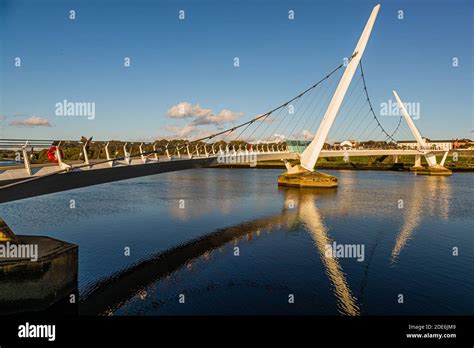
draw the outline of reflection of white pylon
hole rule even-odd
[[[304,151],[301,156],[301,165],[305,170],[313,171],[330,129],[333,123],[342,103],[358,65],[362,57],[380,8],[380,3],[373,8],[373,9],[371,14],[361,35],[350,60],[338,85],[329,105],[313,140]]]
[[[416,188],[420,186],[419,185],[415,187],[414,195],[413,193],[412,197],[412,201],[410,207],[406,211],[404,218],[404,222],[401,229],[396,237],[396,241],[391,253],[391,263],[393,264],[397,262],[400,253],[412,236],[412,235],[422,220],[423,214],[422,208],[423,208],[422,204],[419,204],[418,200],[423,197]]]
[[[332,241],[329,236],[325,225],[314,200],[315,196],[312,194],[306,194],[298,190],[292,190],[288,192],[294,192],[298,194],[294,197],[291,197],[295,200],[298,207],[298,217],[305,223],[319,253],[329,279],[333,286],[335,295],[338,301],[338,307],[342,314],[352,316],[360,315],[360,309],[356,299],[352,294],[341,266],[337,258],[329,257],[325,255],[327,245],[331,245]]]
[[[428,148],[427,144],[416,127],[413,121],[407,111],[405,106],[401,100],[397,92],[394,89],[393,92],[399,108],[416,140],[420,150],[424,152],[425,159],[430,167],[438,166],[435,153],[425,152]],[[443,166],[448,152],[446,152],[440,165]],[[418,160],[415,166],[421,166]]]
[[[412,238],[414,232],[422,222],[424,218],[430,219],[430,216],[437,216],[446,221],[449,217],[450,202],[451,200],[451,186],[448,180],[433,178],[432,180],[420,181],[415,181],[411,186],[409,198],[408,207],[404,208],[404,213],[403,224],[396,238],[396,241],[391,253],[391,263],[394,264],[397,262],[401,252],[406,246],[408,241]]]

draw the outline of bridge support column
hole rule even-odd
[[[168,143],[165,148],[165,150],[168,160],[171,160],[171,156],[170,156],[168,147],[169,143]],[[178,152],[178,156],[180,157],[179,150],[178,146],[177,148]]]
[[[448,152],[447,150],[444,154],[442,159],[440,163],[441,166],[444,166],[444,164],[447,158],[449,150]]]
[[[89,140],[87,141],[86,141],[83,145],[82,149],[84,158],[84,163],[88,165],[89,164],[90,164],[88,156],[87,149],[89,144]]]
[[[71,168],[71,166],[63,162],[63,161],[60,149],[60,142],[56,147],[56,156],[60,169],[64,169]]]
[[[32,174],[30,162],[29,155],[27,149],[27,142],[26,144],[22,146],[22,151],[25,168],[28,175],[29,176],[33,175]]]
[[[423,168],[421,164],[421,154],[417,154],[419,155],[415,155],[415,157],[414,166],[410,168],[410,170],[415,171]]]
[[[131,151],[130,154],[127,150],[127,147],[128,143],[125,143],[123,147],[124,153],[124,159],[127,164],[130,164],[131,162]],[[130,152],[131,150],[133,145],[131,145],[131,147]]]
[[[398,163],[399,162],[398,159],[399,161],[398,155],[393,155],[393,161],[394,163]]]
[[[109,148],[109,142],[107,142],[105,146],[106,157],[109,162],[108,162],[110,167],[113,167],[114,163],[114,162],[111,157],[109,151],[108,146]]]
[[[147,158],[144,154],[143,149],[143,143],[141,143],[139,147],[140,155],[143,163],[146,164],[147,162]]]
[[[287,171],[291,170],[292,167],[288,160],[284,159],[283,161],[287,170]]]
[[[188,155],[189,158],[192,159],[192,155],[189,148],[189,144],[187,144],[186,147]]]
[[[156,143],[154,143],[153,146],[154,157],[156,162],[159,162],[159,159],[156,146]]]

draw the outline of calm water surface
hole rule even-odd
[[[326,171],[340,179],[337,190],[279,189],[275,181],[282,170],[236,169],[200,169],[158,175],[91,187],[3,204],[0,213],[17,234],[47,235],[78,244],[80,248],[78,287],[87,313],[123,315],[218,314],[320,314],[325,315],[474,314],[474,221],[473,214],[474,174],[455,174],[451,178],[416,176],[411,173],[343,171]],[[364,261],[353,258],[330,258],[325,256],[325,245],[332,243],[364,245]],[[126,247],[130,247],[130,256],[123,255]],[[459,256],[452,256],[455,246],[459,251]],[[288,301],[290,293],[294,296],[294,304]],[[180,294],[184,295],[185,303],[179,303]],[[70,208],[71,199],[75,201],[75,209]],[[399,294],[403,294],[403,303],[398,302]]]

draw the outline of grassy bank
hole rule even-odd
[[[399,156],[398,163],[394,162],[391,156],[372,157],[366,156],[362,157],[351,157],[349,162],[344,162],[342,158],[320,158],[316,165],[316,169],[330,169],[353,170],[382,170],[405,171],[409,171],[414,164],[414,156]],[[455,172],[474,172],[474,157],[472,153],[461,157],[448,156],[445,162],[445,166]],[[256,164],[255,168],[270,169],[286,169],[282,161],[261,161]],[[240,163],[235,164],[220,165],[221,168],[248,168],[250,164]],[[299,160],[289,161],[293,164],[299,164]],[[427,166],[426,161],[422,157],[422,165]],[[442,158],[441,156],[437,158],[439,164]]]

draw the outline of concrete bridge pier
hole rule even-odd
[[[43,236],[15,235],[4,221],[0,217],[0,315],[21,313],[43,311],[60,302],[67,302],[67,313],[77,311],[78,246],[52,238]]]
[[[444,160],[438,165],[436,161],[436,156],[433,154],[424,155],[426,156],[428,166],[424,168],[421,164],[421,155],[415,155],[415,162],[414,166],[409,169],[416,172],[419,175],[427,175],[444,176],[448,176],[452,175],[452,171],[450,169],[443,167]],[[444,158],[445,159],[446,155]]]
[[[415,159],[414,166],[413,165],[410,169],[411,171],[415,171],[418,170],[423,169],[423,166],[421,164],[421,155],[419,154],[417,155],[415,155]]]

